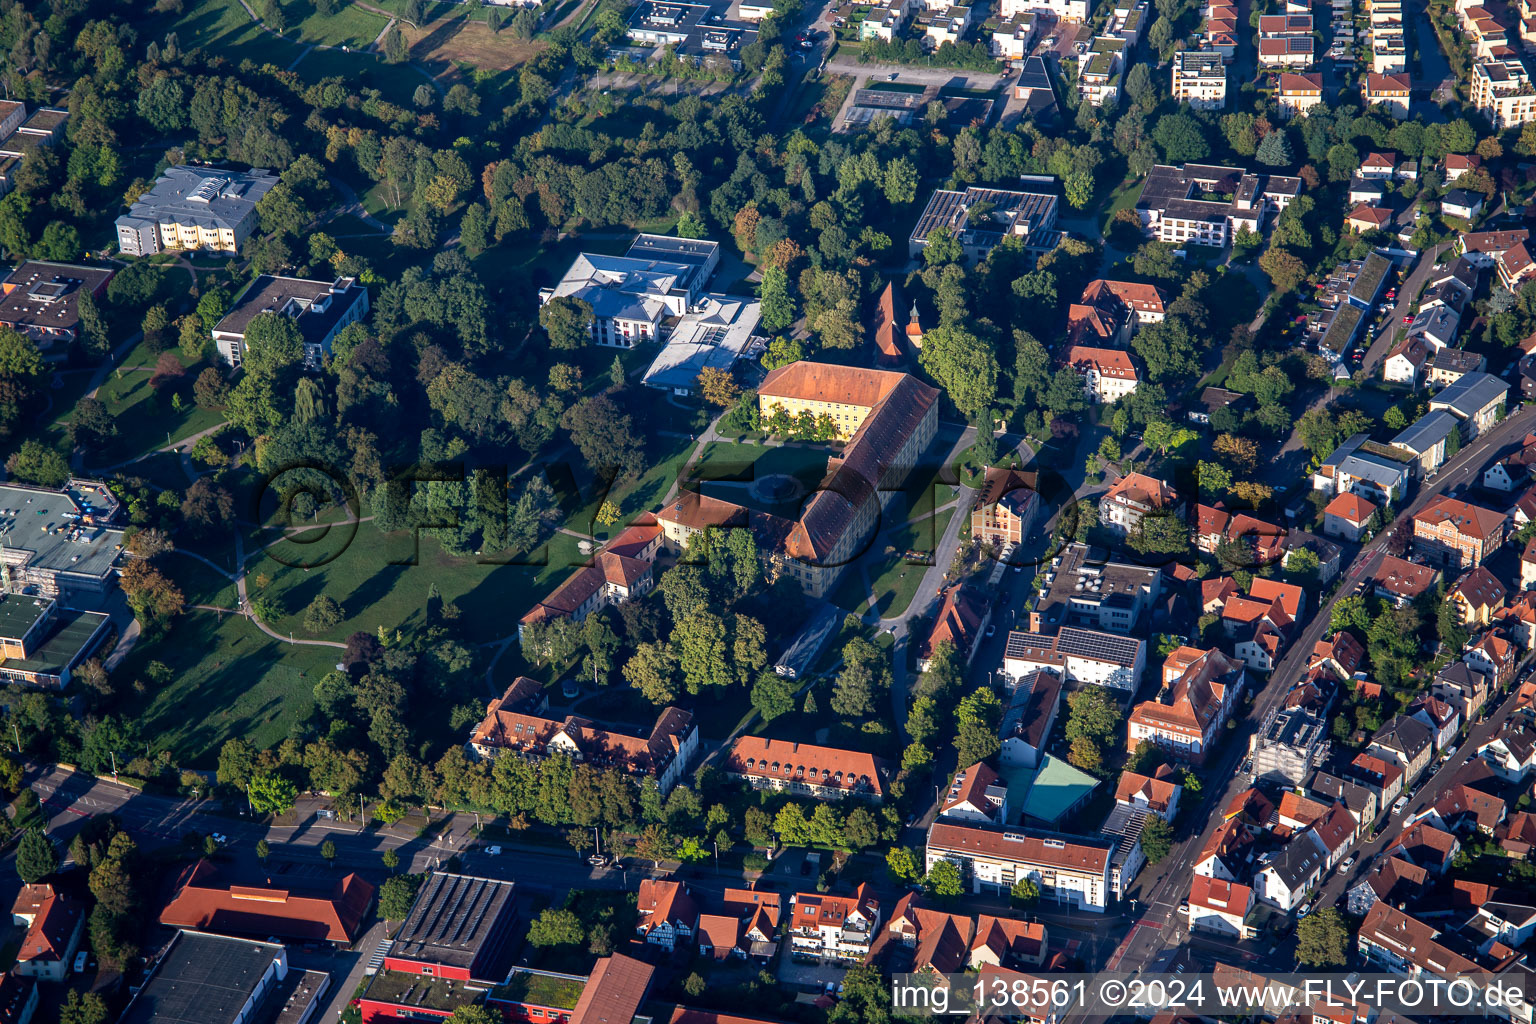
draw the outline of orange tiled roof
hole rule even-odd
[[[867,787],[879,796],[884,794],[888,769],[884,761],[870,754],[836,748],[745,735],[736,738],[725,759],[725,771],[750,777],[778,778],[794,781],[813,781],[818,785],[852,791]]]
[[[220,881],[218,869],[208,860],[200,860],[180,876],[175,895],[160,916],[160,923],[169,927],[238,934],[271,934],[286,938],[350,943],[357,937],[373,897],[374,887],[355,874],[349,874],[324,892],[298,893],[287,887],[231,885]]]

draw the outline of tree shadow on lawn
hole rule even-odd
[[[402,581],[407,569],[413,566],[397,564],[385,564],[379,566],[358,586],[339,600],[350,618],[356,616],[361,609],[373,607],[387,597]],[[395,628],[408,628],[418,611],[424,611],[427,593],[423,591],[420,608],[414,609],[400,622],[392,624]]]

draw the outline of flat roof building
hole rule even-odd
[[[233,306],[211,331],[217,350],[225,362],[236,368],[241,365],[245,348],[245,335],[251,322],[263,313],[285,316],[296,321],[302,341],[306,368],[316,369],[330,352],[333,340],[343,328],[362,319],[369,310],[368,290],[353,277],[325,281],[263,274],[252,281],[234,301]]]
[[[685,396],[691,395],[701,372],[706,368],[728,371],[743,357],[758,339],[757,331],[761,316],[761,304],[758,300],[709,292],[700,299],[699,308],[684,315],[672,329],[664,345],[644,375],[643,382],[646,386]]]
[[[637,236],[624,257],[581,252],[556,286],[539,290],[540,305],[560,296],[584,301],[593,309],[592,340],[598,345],[627,348],[662,337],[664,321],[683,317],[696,307],[719,263],[719,244],[714,241],[642,234]]]
[[[1248,172],[1238,168],[1188,163],[1182,166],[1156,165],[1149,171],[1136,207],[1145,230],[1157,240],[1176,244],[1189,243],[1222,246],[1243,226],[1257,233],[1270,212],[1281,212],[1302,191],[1300,178]]]
[[[383,961],[383,970],[460,981],[491,979],[508,940],[516,913],[513,882],[433,871],[426,879]]]
[[[182,930],[178,932],[120,1018],[118,1024],[260,1024],[301,1021],[310,1017],[328,986],[325,973],[290,969],[284,945]],[[295,1001],[302,1005],[303,1013],[293,1013]]]
[[[1036,258],[1055,248],[1062,236],[1054,229],[1059,203],[1056,194],[1040,191],[1013,191],[971,186],[962,191],[935,190],[909,237],[909,255],[915,260],[928,245],[933,232],[943,228],[958,240],[966,256],[973,261],[983,260],[1006,236],[1021,238],[1029,255]],[[972,210],[984,206],[985,215],[973,218]]]
[[[48,362],[67,358],[69,344],[77,338],[79,327],[78,303],[82,295],[102,296],[116,268],[86,266],[56,262],[28,260],[16,267],[0,286],[0,322],[33,340]]]
[[[264,168],[241,171],[180,165],[167,168],[151,189],[139,198],[116,222],[119,250],[126,254],[141,256],[167,251],[200,250],[236,253],[259,223],[255,205],[279,180]]]
[[[61,490],[16,483],[0,483],[0,591],[19,592],[34,586],[42,595],[103,594],[109,589],[123,545],[123,531],[109,527],[119,515],[119,503],[105,484],[86,480],[71,480]]]

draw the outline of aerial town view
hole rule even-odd
[[[913,1024],[932,1016],[967,1024],[1430,1024],[1459,1017],[1536,1024],[1536,81],[1536,0],[732,0],[0,0],[0,904],[0,1024]]]

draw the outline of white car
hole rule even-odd
[[[1392,806],[1392,812],[1394,815],[1402,812],[1406,807],[1408,803],[1408,797],[1399,797]]]
[[[82,973],[86,970],[89,960],[89,953],[86,951],[80,951],[74,961],[74,972],[78,974]]]
[[[499,856],[502,852],[502,848],[498,845],[496,846],[488,846],[485,851],[488,855]]]
[[[1357,860],[1357,855],[1351,855],[1342,863],[1342,869],[1346,870],[1354,866]]]

